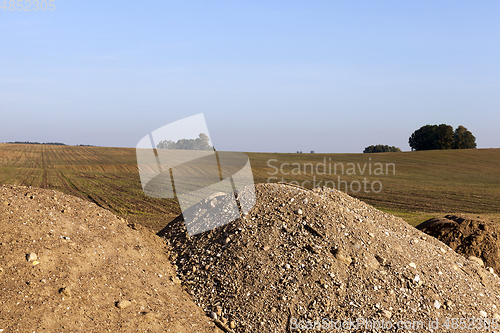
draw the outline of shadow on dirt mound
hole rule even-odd
[[[500,269],[500,243],[499,239],[500,231],[500,224],[494,221],[472,220],[452,215],[448,215],[443,218],[436,218],[430,219],[420,224],[416,228],[438,239],[446,244],[455,251],[467,257],[473,256],[482,259],[486,267],[492,267],[497,273]]]

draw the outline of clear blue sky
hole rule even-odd
[[[294,152],[298,150],[322,152],[360,152],[370,144],[390,144],[409,151],[408,138],[413,131],[426,124],[465,125],[477,138],[478,147],[500,147],[500,1],[247,1],[65,1],[55,0],[55,11],[21,12],[0,9],[0,142],[22,140],[125,147],[134,147],[143,136],[161,126],[188,116],[204,113],[213,142],[219,150]]]

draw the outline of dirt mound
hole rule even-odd
[[[176,274],[163,252],[164,243],[155,235],[131,229],[126,223],[109,212],[89,202],[54,191],[23,187],[1,186],[0,194],[0,332],[133,332],[208,332],[219,331],[214,325],[181,289]]]
[[[416,228],[438,239],[449,246],[455,251],[467,257],[473,256],[482,260],[487,267],[493,268],[495,272],[500,271],[500,224],[493,221],[488,221],[469,219],[451,215],[448,215],[443,218],[434,218],[426,221],[417,226]]]
[[[354,323],[359,326],[349,326],[351,331],[369,331],[382,325],[401,328],[405,332],[426,331],[430,324],[434,332],[460,331],[458,326],[452,326],[452,318],[487,320],[500,317],[500,278],[474,262],[464,258],[439,241],[415,229],[400,219],[382,212],[341,192],[327,188],[310,190],[282,184],[261,184],[256,186],[257,203],[248,215],[214,230],[189,237],[181,217],[176,219],[159,233],[168,240],[183,284],[199,305],[227,331],[244,332],[280,332],[311,328],[315,325],[334,330],[343,325]],[[218,204],[224,205],[224,200],[218,200]]]

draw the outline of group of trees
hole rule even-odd
[[[194,139],[181,139],[176,142],[169,140],[164,140],[158,143],[157,148],[160,149],[172,149],[195,150],[215,150],[215,148],[210,145],[210,141],[209,136],[203,133],[200,133],[198,138]]]
[[[409,138],[409,144],[412,150],[424,150],[447,149],[472,149],[476,148],[475,136],[463,126],[458,126],[454,131],[452,126],[444,124],[439,125],[426,125],[415,131]]]
[[[379,144],[380,145],[373,145],[369,146],[364,149],[363,153],[369,153],[388,152],[401,152],[401,149],[394,146],[383,145]]]
[[[472,133],[463,126],[459,126],[454,130],[452,126],[445,124],[441,124],[439,125],[426,125],[415,131],[409,138],[409,144],[412,150],[426,150],[449,149],[472,149],[476,148],[476,139]],[[363,152],[366,153],[389,152],[400,152],[401,150],[397,147],[385,145],[372,145],[365,148]]]

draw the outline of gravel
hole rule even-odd
[[[189,237],[181,217],[175,220],[158,233],[168,241],[172,254],[171,260],[178,268],[178,274],[183,286],[207,315],[220,313],[217,318],[234,324],[234,332],[282,332],[292,330],[297,322],[305,323],[324,320],[389,320],[395,324],[402,321],[420,321],[426,325],[437,318],[443,324],[446,318],[461,318],[498,317],[500,302],[500,279],[494,273],[456,253],[445,244],[419,231],[400,219],[380,211],[342,192],[327,188],[306,189],[284,184],[260,184],[256,186],[257,203],[249,214],[216,229]],[[439,326],[434,332],[455,331]]]

